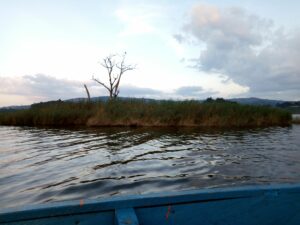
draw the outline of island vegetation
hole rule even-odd
[[[291,124],[292,120],[291,114],[287,111],[273,107],[259,106],[243,105],[221,99],[214,100],[210,98],[205,101],[201,102],[193,100],[187,101],[155,100],[139,99],[117,99],[94,102],[72,102],[56,101],[34,104],[28,109],[21,110],[10,112],[0,112],[0,125],[7,125],[30,126],[127,126],[185,126],[208,127],[255,127],[268,126],[287,125]]]

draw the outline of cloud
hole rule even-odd
[[[215,72],[223,74],[238,84],[249,87],[249,94],[253,95],[257,94],[270,96],[280,93],[282,97],[295,96],[300,97],[300,65],[298,61],[300,57],[300,32],[296,30],[294,31],[286,32],[282,29],[276,28],[272,21],[260,17],[249,13],[241,8],[231,8],[221,9],[211,5],[206,5],[200,4],[193,7],[190,13],[189,21],[184,27],[182,33],[175,36],[180,43],[191,38],[196,39],[204,48],[199,49],[200,56],[195,59],[194,67],[202,71],[209,72]]]
[[[183,86],[185,87],[181,87],[176,90],[175,93],[181,95],[186,96],[193,95],[203,92],[203,88],[199,86]]]
[[[125,85],[121,87],[120,88],[120,95],[122,96],[137,97],[154,98],[158,98],[164,94],[162,91],[149,88],[135,87],[137,86],[129,85]]]
[[[63,79],[58,79],[54,77],[42,74],[37,74],[35,75],[26,75],[19,77],[1,77],[0,88],[0,95],[9,95],[22,96],[33,101],[44,101],[51,100],[72,98],[85,95],[82,82]]]
[[[176,96],[186,98],[192,98],[201,99],[209,97],[217,94],[217,92],[211,91],[207,91],[202,88],[203,87],[197,86],[184,86],[175,90],[174,93]]]
[[[254,15],[249,14],[241,8],[236,8],[220,9],[214,6],[201,4],[194,6],[191,12],[191,18],[190,22],[186,26],[186,30],[191,32],[200,40],[209,41],[213,42],[221,47],[226,48],[237,47],[241,45],[257,45],[262,43],[264,38],[264,32],[272,27],[272,21],[260,18]]]
[[[174,34],[173,36],[179,43],[183,43],[185,41],[185,37],[183,35],[179,34]]]
[[[120,96],[133,97],[143,98],[164,99],[204,99],[211,96],[217,96],[219,92],[209,91],[204,89],[200,86],[183,86],[173,90],[167,91],[163,91],[155,89],[138,87],[131,85],[125,85],[120,88]]]
[[[204,90],[202,87],[198,86],[183,86],[173,90],[166,92],[168,91],[163,91],[155,89],[138,87],[131,85],[125,85],[120,88],[120,96],[136,97],[141,98],[165,99],[204,99],[210,96],[217,96],[218,92]]]

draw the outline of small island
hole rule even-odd
[[[285,110],[273,107],[263,106],[243,105],[222,99],[215,99],[209,98],[204,101],[188,100],[182,101],[142,99],[118,98],[116,99],[108,99],[104,101],[98,101],[92,102],[84,101],[76,102],[60,101],[62,100],[33,104],[31,108],[9,112],[0,112],[0,125],[29,126],[114,126],[140,127],[144,126],[163,127],[230,127],[240,128],[245,127],[283,126],[292,124],[292,118],[291,113]]]
[[[122,98],[118,96],[120,92],[120,81],[124,74],[128,71],[134,70],[137,66],[125,63],[126,53],[120,54],[112,54],[104,58],[101,64],[107,72],[107,83],[93,76],[92,80],[108,91],[108,97],[103,99],[92,100],[87,85],[83,84],[88,97],[79,101],[55,101],[33,104],[28,108],[15,111],[5,111],[0,112],[0,125],[29,126],[102,126],[151,127],[217,127],[221,128],[226,127],[240,128],[245,127],[283,126],[292,124],[292,116],[290,112],[282,109],[269,106],[265,106],[243,105],[236,102],[227,101],[222,98],[213,99],[210,97],[204,101],[194,100],[185,100],[179,101],[130,98]]]

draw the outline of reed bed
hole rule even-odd
[[[198,101],[163,101],[132,99],[125,100],[115,100],[103,102],[96,102],[92,103],[82,102],[77,103],[58,101],[45,103],[33,104],[30,109],[16,111],[14,112],[0,112],[0,125],[33,126],[185,126],[208,127],[253,127],[287,125],[291,124],[292,118],[290,113],[281,109],[263,106],[258,106],[242,105],[232,102],[211,100],[202,103]]]

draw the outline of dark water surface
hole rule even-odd
[[[133,194],[193,189],[207,187],[233,186],[251,184],[288,183],[295,183],[300,182],[300,124],[295,126],[244,130],[224,130],[170,129],[146,128],[130,129],[126,128],[74,129],[65,129],[6,127],[0,125],[0,198],[1,208],[55,201],[76,199],[97,198],[105,196],[124,194]]]

